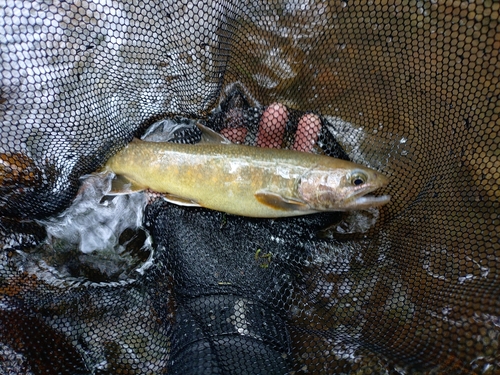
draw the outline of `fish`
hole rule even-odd
[[[387,185],[390,180],[379,172],[352,162],[323,155],[285,149],[262,148],[232,143],[209,128],[199,125],[205,136],[199,144],[183,144],[167,142],[151,142],[135,139],[108,160],[103,170],[114,174],[127,184],[129,191],[149,189],[162,194],[167,201],[184,206],[197,206],[241,216],[259,218],[277,218],[304,215],[327,211],[340,211],[361,210],[384,205],[390,201],[390,195],[374,196],[368,194]]]

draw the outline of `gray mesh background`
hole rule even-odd
[[[0,124],[0,374],[403,374],[500,374],[499,189],[500,38],[499,3],[491,0],[451,1],[360,0],[336,1],[299,0],[254,2],[246,1],[12,1],[0,0]],[[332,223],[349,221],[343,214],[328,214],[274,221],[247,219],[202,209],[182,208],[155,200],[147,206],[143,229],[123,233],[128,258],[117,263],[96,253],[78,260],[45,242],[45,229],[32,220],[53,216],[70,205],[80,186],[79,176],[95,171],[115,152],[157,120],[177,116],[205,120],[217,130],[246,128],[245,142],[259,146],[256,131],[262,111],[275,102],[283,103],[291,113],[282,147],[289,147],[299,117],[306,112],[321,115],[322,127],[318,143],[326,154],[350,159],[381,171],[392,180],[384,191],[393,197],[380,211],[376,226],[365,233],[333,233],[319,237],[317,231]],[[141,246],[150,232],[154,247],[153,265],[142,274],[132,272],[135,264],[146,260],[151,252]],[[97,272],[106,262],[115,264],[114,274]],[[55,263],[68,271],[62,275],[52,271]]]

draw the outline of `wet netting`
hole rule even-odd
[[[500,152],[500,43],[499,2],[491,0],[365,0],[192,1],[81,0],[0,0],[0,374],[500,374],[500,248],[499,244]],[[281,219],[251,218],[169,203],[153,191],[110,196],[111,177],[98,172],[110,157],[151,128],[175,127],[170,142],[197,143],[201,137],[195,123],[203,124],[236,143],[317,153],[348,160],[377,170],[391,181],[375,195],[390,194],[389,204],[360,211],[322,213]]]

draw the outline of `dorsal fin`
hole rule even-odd
[[[199,143],[206,143],[225,144],[229,144],[232,142],[220,134],[198,122],[197,121],[196,125],[200,130],[202,134],[201,139]]]

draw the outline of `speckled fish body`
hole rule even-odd
[[[389,196],[375,197],[364,195],[388,184],[387,178],[375,171],[350,162],[325,156],[295,151],[263,148],[232,144],[216,144],[208,143],[189,145],[164,142],[158,143],[135,140],[109,160],[105,168],[124,177],[137,186],[168,194],[169,200],[179,204],[196,205],[241,216],[271,218],[302,215],[325,211],[341,211],[367,208],[384,204],[389,201]]]

